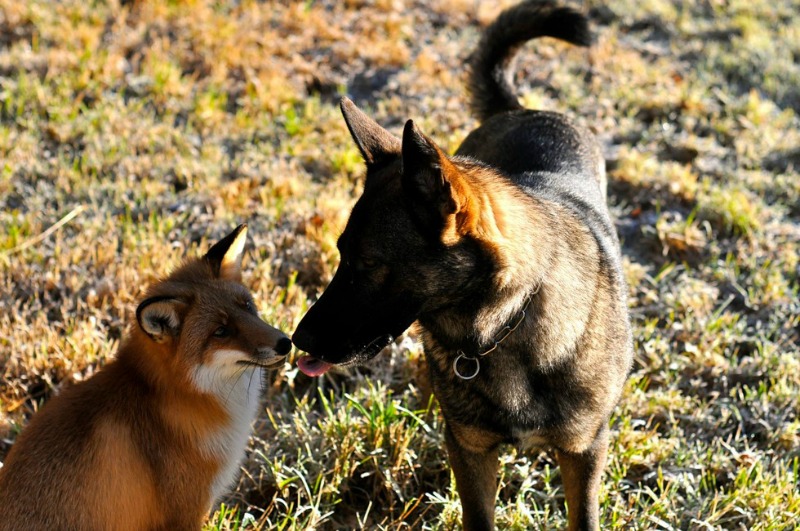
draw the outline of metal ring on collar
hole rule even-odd
[[[456,375],[460,378],[464,380],[470,380],[476,377],[480,371],[480,362],[478,358],[465,355],[463,352],[459,351],[459,356],[454,360],[453,365],[453,370]],[[475,370],[473,374],[469,375],[463,375],[458,369],[458,363],[462,358],[464,359],[473,361],[475,364]]]

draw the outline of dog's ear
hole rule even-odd
[[[243,253],[246,241],[247,229],[247,224],[241,224],[228,235],[211,247],[204,257],[209,264],[215,277],[224,280],[241,281],[241,269]]]
[[[440,217],[445,217],[456,212],[457,207],[451,183],[448,177],[451,164],[435,143],[420,132],[412,120],[408,120],[404,129],[402,147],[402,170],[404,191],[410,196],[422,201],[433,207],[437,210]]]
[[[180,333],[183,316],[187,305],[180,300],[169,296],[158,296],[146,299],[137,307],[136,314],[137,321],[141,329],[152,339],[158,343],[163,343],[171,338],[177,337]]]
[[[402,147],[402,183],[404,192],[412,201],[418,217],[445,241],[455,238],[467,232],[466,220],[471,217],[472,205],[472,195],[468,184],[444,152],[431,140],[420,132],[412,120],[408,120],[404,129]]]
[[[400,140],[383,128],[359,109],[349,98],[343,97],[340,104],[341,111],[351,135],[362,155],[368,167],[381,164],[396,157],[400,154],[401,146]]]

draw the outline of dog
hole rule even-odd
[[[154,529],[199,530],[208,510],[235,478],[249,438],[250,426],[258,412],[263,372],[281,363],[292,347],[289,338],[260,319],[249,291],[239,282],[247,228],[243,225],[214,245],[204,257],[189,260],[165,279],[150,287],[136,311],[137,325],[131,327],[114,360],[85,382],[76,384],[47,402],[17,439],[0,471],[0,530],[37,529],[124,530]]]
[[[584,47],[592,42],[586,18],[579,13],[547,1],[528,1],[504,11],[486,30],[469,63],[470,108],[483,123],[466,137],[454,156],[448,156],[409,119],[399,140],[344,98],[340,106],[350,132],[367,165],[365,186],[337,243],[342,260],[328,287],[299,323],[292,340],[296,346],[310,355],[299,358],[298,367],[309,376],[321,375],[331,367],[364,363],[415,322],[419,322],[432,387],[444,417],[446,445],[462,507],[464,530],[493,530],[500,444],[550,446],[556,449],[566,499],[570,530],[599,528],[598,494],[609,442],[608,421],[619,399],[632,362],[632,339],[618,239],[606,205],[605,163],[594,136],[559,113],[522,109],[507,79],[507,67],[519,47],[530,39],[547,35]]]

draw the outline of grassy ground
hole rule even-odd
[[[0,0],[0,461],[37,407],[69,383],[89,377],[114,353],[145,285],[244,220],[250,224],[251,246],[246,275],[264,318],[290,332],[329,280],[338,260],[334,243],[361,185],[362,166],[335,104],[345,92],[395,133],[410,116],[442,145],[454,149],[476,122],[464,113],[463,63],[480,30],[508,2],[380,0],[277,2],[142,1],[121,7],[114,2]],[[584,3],[599,37],[591,54],[547,40],[523,49],[516,77],[526,105],[570,113],[593,129],[603,142],[611,175],[610,203],[623,244],[637,350],[633,373],[612,423],[613,442],[601,497],[605,529],[792,529],[800,516],[800,305],[798,298],[800,227],[800,10],[792,0],[715,0],[704,2],[616,0]],[[429,404],[417,376],[422,351],[412,332],[367,367],[311,381],[288,363],[272,379],[238,486],[206,524],[208,529],[454,528],[460,511],[443,448],[442,423],[436,404]],[[500,529],[531,529],[565,525],[560,473],[551,453],[503,451],[497,514]]]

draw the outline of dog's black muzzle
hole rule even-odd
[[[400,335],[416,320],[417,310],[410,304],[396,298],[384,300],[374,304],[359,303],[359,295],[351,282],[342,279],[341,267],[321,297],[309,310],[301,321],[292,337],[292,341],[298,348],[323,361],[337,365],[352,365],[365,362],[376,356],[379,352]]]

